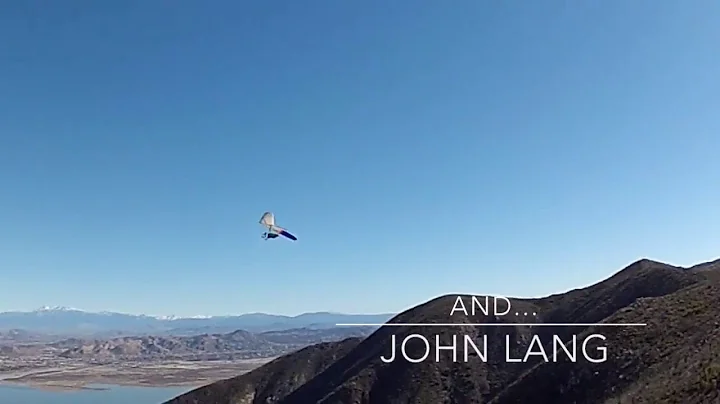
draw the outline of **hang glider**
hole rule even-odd
[[[296,241],[297,239],[294,235],[290,233],[285,229],[275,224],[275,218],[272,212],[265,212],[262,216],[259,222],[262,225],[267,228],[267,231],[263,233],[261,237],[266,240],[276,238],[281,235],[291,240]]]

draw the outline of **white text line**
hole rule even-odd
[[[646,323],[340,323],[335,326],[342,327],[381,327],[385,326],[392,327],[450,327],[473,326],[504,327],[520,326],[535,327],[639,327],[646,326]]]

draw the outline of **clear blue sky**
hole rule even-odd
[[[720,3],[716,1],[437,1],[433,0],[295,1],[78,1],[4,1],[0,29],[0,311],[54,305],[138,313],[190,315],[263,311],[290,315],[305,311],[382,312],[401,310],[441,294],[461,292],[535,297],[597,282],[642,256],[684,266],[720,257]],[[261,240],[258,219],[266,209],[275,212],[279,222],[297,234],[299,242]]]

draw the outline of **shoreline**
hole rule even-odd
[[[90,390],[99,391],[110,390],[110,387],[93,387],[83,384],[64,383],[60,382],[56,383],[38,383],[10,380],[0,380],[0,387],[6,387],[25,388],[37,390],[61,392],[64,391],[71,391]]]
[[[189,389],[195,389],[206,385],[208,383],[201,383],[189,381],[185,382],[167,383],[147,383],[127,381],[116,381],[108,380],[101,383],[94,382],[82,382],[44,381],[35,381],[29,380],[27,381],[3,379],[0,382],[0,387],[7,387],[24,388],[45,391],[61,392],[84,391],[107,391],[117,387],[161,388],[186,387]]]
[[[150,363],[120,363],[97,365],[77,363],[70,366],[48,366],[4,372],[0,372],[0,386],[17,387],[56,391],[107,390],[115,386],[153,388],[183,388],[194,389],[221,380],[232,378],[250,372],[275,358],[259,358],[249,360],[201,362],[174,361]]]

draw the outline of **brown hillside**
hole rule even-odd
[[[551,403],[555,402],[610,403],[720,403],[720,317],[717,312],[720,307],[720,285],[714,282],[700,284],[671,295],[641,300],[613,315],[608,321],[619,323],[647,322],[647,327],[617,327],[587,330],[586,333],[601,333],[608,338],[609,360],[601,365],[581,361],[574,363],[564,360],[558,363],[541,363],[508,387],[491,402],[497,404],[536,402]]]
[[[595,323],[614,315],[613,321],[635,318],[657,324],[681,320],[677,316],[688,316],[688,312],[678,310],[668,313],[644,307],[652,302],[689,294],[690,288],[714,287],[714,283],[695,272],[647,260],[640,260],[597,285],[541,299],[513,300],[510,316],[478,315],[474,317],[450,314],[457,295],[439,297],[396,316],[390,323],[508,323],[502,327],[473,326],[447,327],[383,327],[355,346],[328,344],[317,358],[337,358],[325,368],[312,364],[316,356],[310,351],[289,355],[240,377],[210,385],[184,395],[169,403],[220,404],[298,404],[321,403],[327,404],[404,403],[428,404],[449,403],[461,404],[494,402],[572,403],[583,389],[599,392],[592,398],[598,402],[616,396],[634,385],[607,379],[606,390],[590,386],[592,379],[574,377],[571,371],[592,373],[605,368],[618,369],[626,364],[620,359],[601,364],[587,363],[564,367],[558,362],[554,378],[541,379],[542,370],[550,365],[533,360],[523,363],[505,363],[505,339],[509,337],[512,357],[522,357],[535,334],[547,343],[554,332],[566,339],[573,333],[591,332],[581,327],[563,328],[515,326],[511,323],[556,322]],[[453,335],[458,335],[459,360],[453,363],[450,352],[443,352],[438,363],[432,357],[421,363],[410,363],[404,360],[386,364],[379,358],[390,353],[392,334],[399,341],[411,334],[421,334],[433,342],[436,336],[443,345],[450,345]],[[643,328],[615,328],[602,331],[615,338],[610,344],[622,338],[635,353],[642,347],[649,350],[655,343],[655,326]],[[464,360],[462,335],[471,335],[481,348],[482,336],[488,336],[487,362],[482,361],[470,348],[468,360]],[[410,357],[421,357],[425,347],[418,339],[408,344]],[[698,306],[698,319],[716,315],[705,306]],[[564,378],[570,381],[570,386],[557,384]],[[664,363],[666,356],[658,356],[658,363]],[[544,391],[542,395],[532,393],[533,389]],[[690,327],[683,332],[694,332]]]
[[[181,337],[167,336],[132,336],[115,338],[107,340],[95,340],[85,341],[77,339],[71,339],[52,344],[57,347],[70,346],[60,356],[68,358],[131,358],[135,359],[163,357],[186,357],[194,355],[241,352],[248,356],[256,353],[273,354],[287,353],[292,347],[274,343],[260,335],[241,330],[225,334],[207,334]]]
[[[167,404],[239,403],[272,403],[285,396],[326,369],[334,362],[345,355],[359,344],[361,338],[349,338],[342,341],[316,344],[275,360],[252,372],[233,378],[217,382],[209,386],[199,388],[187,393],[168,402]]]

